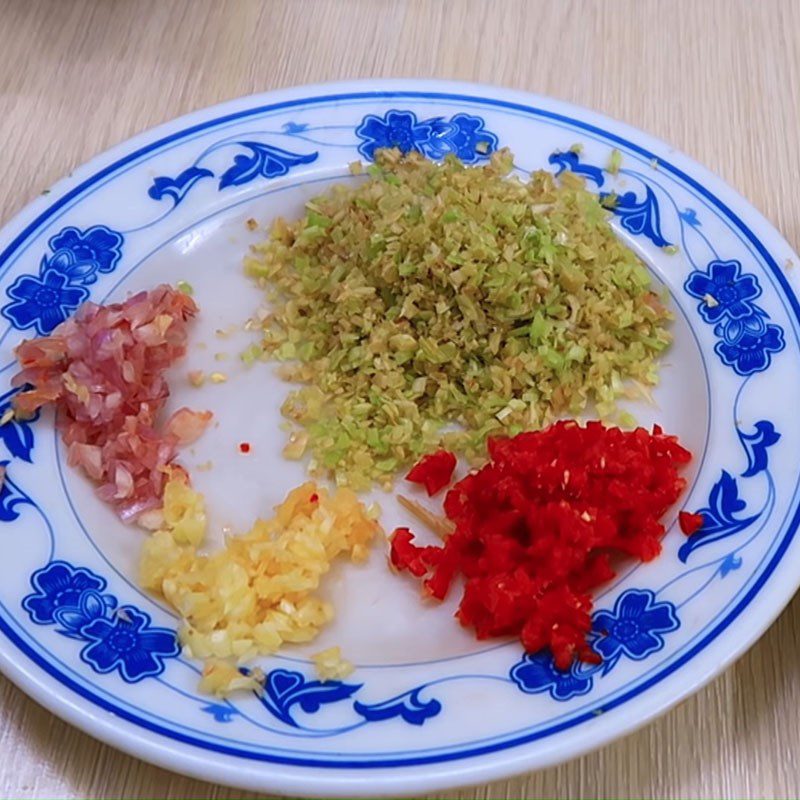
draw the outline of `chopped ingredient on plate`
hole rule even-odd
[[[97,494],[112,505],[123,519],[130,520],[160,505],[168,467],[173,463],[178,446],[196,441],[208,424],[212,413],[179,409],[162,425],[157,418],[170,393],[163,373],[186,353],[187,323],[198,313],[194,301],[187,295],[163,284],[149,292],[138,293],[124,302],[102,306],[88,301],[48,336],[26,341],[17,347],[16,354],[22,369],[13,379],[13,386],[26,387],[13,400],[17,415],[30,416],[41,407],[52,404],[58,409],[57,422],[72,466],[79,466],[98,485]]]
[[[354,670],[354,665],[350,662],[342,657],[340,647],[334,646],[311,656],[318,675],[322,681],[335,680],[341,680],[349,676]]]
[[[204,384],[206,378],[205,373],[201,370],[193,370],[188,373],[188,379],[192,386],[198,388]]]
[[[198,551],[206,531],[204,498],[189,486],[183,473],[172,474],[164,494],[163,526],[144,542],[140,564],[140,583],[146,588],[163,596],[183,619],[178,636],[191,655],[201,658],[242,660],[275,652],[285,642],[309,642],[333,616],[333,608],[316,595],[321,581],[336,557],[346,552],[354,562],[365,561],[373,535],[379,530],[375,511],[366,509],[353,492],[345,488],[331,492],[310,482],[291,491],[270,520],[257,520],[249,533],[227,537],[225,547],[205,556]],[[227,682],[215,679],[215,692],[227,692]]]
[[[641,428],[628,432],[593,421],[582,427],[573,421],[561,421],[541,431],[523,433],[511,438],[493,438],[488,441],[489,462],[454,485],[444,498],[444,512],[455,528],[442,545],[418,546],[408,528],[398,528],[391,537],[391,565],[423,579],[428,594],[443,600],[457,575],[466,581],[457,615],[462,625],[473,628],[478,638],[516,634],[530,653],[549,647],[559,668],[566,669],[575,658],[592,662],[599,658],[586,639],[591,627],[592,590],[615,575],[613,558],[623,555],[648,562],[660,553],[664,526],[659,519],[678,498],[686,483],[677,471],[691,460],[691,454],[656,425],[651,433]]]
[[[453,453],[443,450],[439,450],[431,454],[425,456],[406,474],[406,480],[424,485],[428,495],[432,496],[450,483],[457,461]]]
[[[483,451],[486,437],[539,427],[564,414],[575,415],[594,402],[601,417],[609,418],[630,379],[650,387],[657,382],[656,357],[671,341],[665,325],[671,316],[653,292],[646,266],[612,233],[607,212],[574,173],[535,172],[527,184],[509,175],[513,161],[509,151],[494,153],[488,166],[466,167],[450,155],[440,165],[415,153],[402,158],[397,150],[378,151],[367,180],[337,187],[307,203],[305,216],[294,222],[275,220],[268,238],[245,259],[246,272],[264,285],[272,310],[262,316],[264,356],[281,360],[280,376],[306,385],[290,393],[281,411],[306,431],[311,474],[334,473],[338,482],[361,490],[376,480],[388,485],[396,471],[425,453],[442,446],[476,459]]]
[[[398,495],[397,499],[399,503],[413,514],[432,531],[441,537],[445,537],[453,532],[453,526],[451,522],[444,517],[436,514],[414,500]]]
[[[200,691],[222,697],[244,691],[251,691],[262,694],[265,678],[264,673],[258,668],[243,671],[234,663],[227,660],[210,658],[204,663],[202,675],[199,685]]]
[[[608,166],[606,167],[606,171],[613,175],[618,175],[622,162],[622,152],[615,148],[611,152],[609,159]]]
[[[687,536],[691,536],[703,527],[704,523],[704,517],[702,513],[694,513],[683,511],[679,512],[679,525],[683,533]]]

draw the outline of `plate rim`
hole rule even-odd
[[[800,581],[786,574],[783,556],[795,538],[800,509],[789,524],[782,554],[773,556],[774,570],[762,582],[773,581],[768,598],[758,591],[744,607],[752,621],[750,631],[727,654],[671,698],[650,704],[631,724],[621,724],[606,733],[590,722],[561,753],[538,764],[528,751],[528,743],[506,744],[488,755],[470,756],[426,766],[420,777],[408,768],[396,769],[388,775],[377,774],[378,766],[355,773],[369,779],[369,786],[359,786],[357,778],[336,779],[345,773],[329,768],[312,777],[305,767],[279,766],[283,773],[271,777],[267,787],[263,780],[263,765],[269,761],[249,761],[239,758],[229,764],[211,762],[197,746],[153,739],[132,721],[121,727],[112,711],[107,718],[81,702],[49,693],[38,672],[47,670],[36,663],[34,677],[25,666],[32,666],[29,655],[23,667],[8,652],[5,637],[0,645],[0,669],[29,696],[74,726],[132,755],[187,774],[257,790],[293,792],[311,789],[318,795],[375,794],[366,790],[378,785],[380,792],[409,793],[507,777],[512,773],[554,765],[597,748],[638,729],[701,688],[742,655],[767,629],[792,597]],[[768,241],[770,250],[784,250],[787,258],[797,258],[789,244],[754,206],[717,176],[670,145],[638,129],[588,109],[545,96],[478,83],[416,79],[330,82],[280,89],[241,97],[200,109],[139,133],[82,164],[68,177],[56,182],[49,191],[55,198],[40,196],[25,206],[0,229],[0,242],[9,242],[0,255],[0,267],[41,216],[63,205],[73,195],[78,197],[87,178],[98,179],[98,173],[118,167],[122,156],[132,161],[143,146],[153,147],[169,137],[185,138],[199,122],[220,124],[227,116],[293,100],[330,98],[338,94],[360,92],[390,100],[400,94],[413,100],[414,89],[424,95],[447,94],[500,105],[517,104],[566,116],[585,127],[605,126],[596,131],[607,139],[633,138],[624,145],[640,150],[652,149],[669,153],[671,167],[732,219],[768,263],[775,261],[761,242]],[[775,276],[791,304],[800,312],[794,288],[776,263]],[[750,226],[738,217],[743,213],[749,218]],[[750,227],[760,229],[756,238]]]

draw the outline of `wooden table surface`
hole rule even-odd
[[[441,77],[493,83],[550,95],[599,110],[665,139],[711,168],[746,196],[800,249],[800,0],[280,0],[0,0],[0,222],[8,219],[47,186],[96,153],[144,129],[194,109],[240,95],[309,82],[362,77]],[[717,681],[652,725],[600,751],[563,766],[488,785],[437,796],[462,798],[605,797],[800,797],[800,600],[795,600],[760,642]],[[181,777],[122,754],[59,721],[0,678],[0,797],[65,798],[228,798],[245,796],[242,792]]]

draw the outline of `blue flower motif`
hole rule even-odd
[[[178,656],[180,649],[175,632],[162,628],[151,628],[149,615],[130,606],[123,606],[115,613],[112,619],[98,618],[80,628],[81,637],[92,642],[81,651],[80,658],[99,673],[108,673],[117,670],[126,682],[134,683],[148,676],[160,674],[164,669],[163,659]]]
[[[97,273],[108,273],[113,271],[121,257],[122,235],[102,225],[96,225],[83,232],[74,227],[65,228],[49,240],[49,245],[53,252],[52,257],[42,264],[42,274],[51,269],[68,277],[71,281],[89,285],[97,280]]]
[[[7,292],[13,301],[2,308],[2,313],[12,324],[16,328],[22,330],[33,327],[39,335],[47,335],[70,315],[89,295],[89,290],[82,286],[70,285],[68,276],[53,269],[45,269],[40,277],[25,275],[18,277]]]
[[[83,627],[96,619],[104,617],[107,611],[113,610],[116,605],[116,598],[110,595],[103,595],[93,590],[87,590],[81,593],[77,606],[61,605],[53,612],[54,620],[62,627],[59,632],[71,638],[85,639],[81,632]]]
[[[715,351],[725,365],[732,367],[737,374],[746,376],[766,370],[770,366],[772,354],[782,351],[785,346],[783,330],[779,326],[767,323],[768,314],[753,302],[762,292],[755,276],[741,273],[741,263],[735,260],[725,261],[714,260],[709,263],[706,271],[694,270],[683,285],[687,293],[701,300],[698,310],[702,318],[707,322],[715,325],[714,332],[721,340],[715,346]]]
[[[131,606],[117,607],[117,599],[112,595],[102,593],[106,586],[106,580],[85,568],[77,568],[64,561],[53,561],[32,575],[31,584],[35,591],[24,598],[22,604],[35,624],[58,624],[57,633],[86,643],[79,657],[96,671],[104,674],[117,670],[125,681],[133,683],[147,676],[160,674],[164,669],[164,659],[179,655],[180,649],[175,633],[169,629],[150,627],[150,615]]]
[[[513,666],[510,672],[510,676],[524,693],[534,694],[548,692],[553,699],[560,701],[565,701],[573,697],[584,695],[591,690],[593,682],[591,677],[583,677],[574,673],[574,669],[569,671],[562,671],[557,669],[549,652],[544,651],[534,654],[525,654],[522,660]]]
[[[763,323],[760,317],[754,316],[751,320],[760,322],[761,331],[753,332],[753,326],[736,326],[736,334],[729,333],[734,326],[735,320],[725,325],[724,340],[717,343],[714,349],[726,365],[732,366],[739,375],[746,376],[767,369],[771,362],[771,354],[780,352],[786,347],[782,329],[776,325]]]
[[[728,261],[713,261],[709,263],[707,272],[693,271],[685,282],[685,289],[692,296],[702,300],[698,307],[701,317],[707,322],[713,324],[726,317],[732,320],[740,320],[757,314],[756,308],[751,301],[760,296],[761,290],[755,277],[749,274],[740,274],[741,263],[735,260]]]
[[[498,137],[484,128],[484,120],[479,117],[461,113],[452,117],[450,121],[452,130],[448,138],[456,156],[464,163],[473,163],[497,151]]]
[[[365,159],[374,160],[375,150],[382,148],[397,148],[404,154],[414,151],[423,153],[423,144],[430,140],[434,131],[430,121],[419,122],[414,112],[408,111],[389,110],[383,118],[371,114],[366,115],[356,130],[356,135],[363,141],[357,149]]]
[[[676,630],[680,624],[673,604],[669,602],[656,602],[654,593],[649,590],[630,589],[619,596],[612,611],[599,611],[593,615],[593,629],[597,636],[592,646],[609,662],[623,654],[634,660],[641,660],[665,647],[662,634]]]
[[[81,596],[88,591],[101,592],[106,586],[106,580],[83,568],[76,568],[63,561],[54,561],[34,572],[31,578],[31,584],[36,592],[26,596],[22,602],[23,607],[29,614],[34,623],[41,624],[50,624],[54,622],[57,610],[61,608],[79,609],[81,605]]]
[[[414,151],[434,159],[439,159],[449,154],[454,154],[465,163],[472,163],[487,158],[497,149],[498,137],[493,133],[485,129],[485,122],[481,117],[460,113],[453,116],[449,121],[440,116],[420,121],[413,111],[390,110],[382,117],[366,115],[356,130],[356,135],[362,140],[357,149],[366,160],[374,160],[376,149],[396,147],[404,154]]]

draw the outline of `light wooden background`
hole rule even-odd
[[[48,185],[96,153],[152,125],[224,99],[283,86],[350,77],[440,77],[479,81],[539,92],[592,107],[664,138],[711,168],[745,195],[800,249],[800,0],[354,0],[82,0],[0,0],[0,220],[5,221]],[[796,600],[750,653],[712,685],[651,726],[601,751],[560,767],[487,786],[440,795],[461,798],[607,797],[800,798],[800,600]],[[60,722],[0,678],[0,796],[42,798],[235,798],[244,793],[170,774],[119,753]]]

